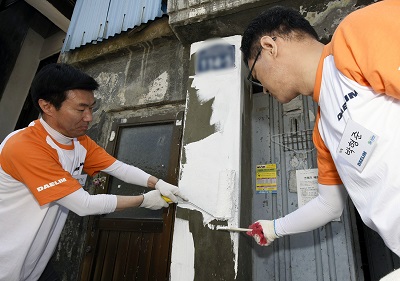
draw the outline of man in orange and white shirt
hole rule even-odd
[[[69,210],[81,215],[103,214],[132,207],[142,207],[152,209],[158,209],[169,206],[161,196],[166,196],[177,203],[177,196],[184,198],[177,187],[160,180],[136,167],[121,162],[110,155],[85,134],[92,119],[92,112],[95,101],[93,91],[99,87],[93,78],[73,67],[65,64],[51,64],[44,67],[36,76],[31,87],[31,94],[34,103],[41,112],[42,118],[33,122],[26,128],[13,132],[2,141],[0,149],[0,280],[39,280],[53,253],[64,225]],[[119,196],[107,194],[91,195],[84,190],[79,181],[84,182],[85,178],[82,171],[91,176],[103,171],[128,183],[149,187],[152,191],[136,196]]]
[[[400,119],[400,23],[398,19],[400,12],[400,0],[386,0],[368,6],[351,13],[340,23],[329,44],[324,45],[318,41],[318,35],[308,22],[295,10],[284,7],[274,7],[264,12],[250,23],[243,35],[241,48],[244,56],[244,60],[250,67],[249,81],[262,86],[265,91],[282,103],[288,102],[299,95],[312,96],[319,106],[313,137],[317,152],[319,195],[307,204],[282,218],[271,220],[260,220],[252,225],[253,231],[251,233],[259,244],[268,245],[281,236],[313,230],[339,217],[344,209],[346,194],[350,196],[364,223],[380,234],[387,246],[400,257],[400,175],[396,169],[399,164],[400,152],[398,145],[400,130],[398,123]]]

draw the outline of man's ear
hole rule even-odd
[[[277,54],[278,48],[277,50],[277,45],[274,39],[270,36],[264,36],[260,38],[260,43],[263,49],[267,51],[267,53],[275,57]]]
[[[55,108],[54,107],[51,103],[43,99],[39,99],[38,102],[38,103],[44,114],[51,116]]]

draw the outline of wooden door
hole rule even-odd
[[[173,204],[167,209],[153,211],[142,208],[134,208],[105,215],[91,217],[87,236],[86,253],[82,265],[81,280],[141,280],[169,280],[171,243],[175,208]],[[134,165],[155,176],[173,184],[177,183],[180,146],[182,132],[181,128],[183,113],[176,115],[153,116],[148,118],[139,118],[123,119],[118,123],[113,124],[112,132],[107,151],[123,162]],[[104,187],[96,192],[123,195],[136,195],[147,191],[149,189],[124,183],[118,179],[108,176]]]

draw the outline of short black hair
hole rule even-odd
[[[317,40],[319,39],[318,35],[315,30],[311,25],[299,12],[292,8],[280,6],[274,6],[261,13],[259,16],[252,20],[244,32],[241,43],[241,49],[243,53],[243,59],[247,66],[248,59],[254,58],[258,50],[255,48],[256,44],[262,36],[268,35],[273,36],[279,36],[285,38],[295,32],[299,35],[308,35]]]
[[[62,63],[52,63],[43,67],[35,76],[31,85],[30,92],[34,106],[43,114],[38,102],[40,98],[49,102],[50,102],[58,111],[65,100],[67,96],[67,91],[77,89],[94,91],[98,89],[99,85],[91,76],[70,65]]]

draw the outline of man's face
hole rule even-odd
[[[78,137],[84,135],[88,129],[89,124],[93,118],[92,113],[95,102],[93,91],[74,89],[76,90],[70,90],[67,92],[67,96],[66,100],[62,103],[59,110],[53,110],[52,113],[50,126],[62,134],[68,137]]]
[[[250,66],[254,65],[252,72],[252,76],[254,80],[258,80],[262,85],[264,89],[264,93],[268,93],[281,103],[287,103],[299,95],[295,84],[298,79],[296,77],[293,72],[293,67],[290,54],[288,54],[282,44],[282,39],[278,37],[274,38],[269,37],[267,43],[263,43],[259,56],[253,59],[248,59],[248,65]],[[280,47],[278,54],[278,46]]]

